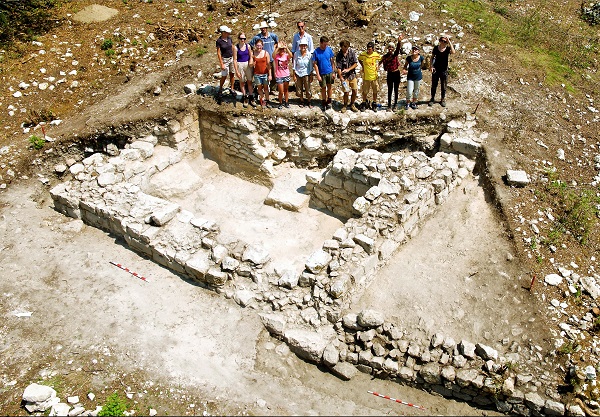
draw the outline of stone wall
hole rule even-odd
[[[459,110],[452,110],[434,117],[425,115],[419,118],[400,116],[391,112],[341,113],[334,112],[326,113],[317,110],[299,109],[292,114],[281,112],[264,114],[256,113],[254,118],[244,117],[231,113],[223,113],[201,108],[199,114],[201,137],[203,151],[216,161],[222,170],[234,174],[242,174],[262,183],[268,183],[273,174],[273,166],[285,161],[294,163],[303,167],[315,167],[332,158],[341,149],[351,149],[359,151],[366,147],[379,148],[394,143],[402,142],[406,145],[412,144],[422,150],[433,151],[437,145],[437,139],[446,129],[449,117],[464,116]]]
[[[124,148],[109,155],[96,153],[70,166],[67,180],[50,190],[56,209],[123,238],[131,248],[178,273],[231,298],[240,306],[261,310],[264,324],[274,336],[282,338],[302,358],[324,365],[344,380],[360,370],[381,378],[390,378],[450,397],[483,405],[494,404],[499,410],[523,415],[564,414],[564,405],[538,391],[541,382],[531,375],[512,372],[510,364],[536,355],[534,351],[509,352],[504,355],[482,344],[455,341],[439,334],[428,340],[413,340],[376,312],[346,313],[351,296],[371,282],[377,272],[399,247],[418,232],[419,227],[474,168],[475,161],[461,154],[440,152],[431,157],[422,153],[339,150],[328,166],[307,176],[307,185],[315,205],[319,204],[349,220],[307,258],[304,271],[272,266],[269,252],[239,240],[221,239],[219,225],[209,219],[201,218],[171,202],[141,192],[143,186],[153,174],[198,151],[200,138],[203,146],[219,151],[222,159],[234,157],[259,171],[276,158],[309,152],[302,143],[284,148],[282,140],[299,133],[289,132],[272,143],[270,134],[261,135],[242,119],[234,120],[223,133],[201,114],[199,123],[191,113],[155,126],[150,134],[140,135]],[[449,134],[448,146],[452,149],[454,138],[464,138],[476,144],[470,126],[457,125]],[[313,137],[312,133],[303,133],[304,138]],[[236,161],[232,165],[241,168],[243,164]],[[329,152],[320,147],[316,152]]]

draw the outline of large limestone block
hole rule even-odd
[[[301,328],[292,328],[286,330],[284,334],[284,338],[294,353],[301,358],[314,363],[320,363],[325,349],[330,342],[330,340],[321,334],[314,331]]]
[[[32,403],[36,403],[43,402],[51,398],[56,397],[56,391],[52,387],[44,385],[34,383],[27,386],[24,391],[22,397],[23,401]]]
[[[332,256],[327,252],[322,250],[318,250],[311,254],[305,265],[307,269],[311,272],[316,274],[325,268],[329,263],[332,259]]]

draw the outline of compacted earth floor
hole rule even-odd
[[[35,179],[13,187],[0,197],[0,263],[4,279],[0,280],[0,314],[3,318],[0,328],[0,408],[3,413],[25,415],[19,402],[25,386],[36,381],[52,384],[62,399],[76,394],[87,409],[94,409],[112,391],[130,394],[129,407],[138,414],[147,414],[152,407],[161,414],[358,415],[402,414],[407,415],[485,415],[491,413],[391,382],[360,374],[350,382],[344,382],[295,356],[286,345],[270,337],[261,324],[256,311],[243,309],[230,300],[193,284],[135,253],[106,233],[54,212],[48,191]],[[420,410],[372,396],[367,390],[380,392],[427,408]],[[145,282],[112,265],[111,261],[118,262],[147,278]],[[90,391],[97,395],[94,402],[86,397]],[[464,309],[474,312],[477,302]]]

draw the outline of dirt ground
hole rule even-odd
[[[502,351],[512,341],[539,344],[548,350],[545,320],[539,314],[539,305],[528,289],[531,281],[515,258],[515,249],[508,237],[497,211],[486,199],[485,191],[476,180],[468,177],[449,197],[421,229],[418,236],[412,239],[393,256],[364,293],[357,296],[351,307],[357,310],[374,306],[392,316],[394,322],[401,324],[406,332],[418,336],[430,336],[437,332],[458,340],[480,340]]]
[[[240,309],[234,302],[184,280],[149,260],[139,256],[107,234],[61,215],[53,210],[47,191],[32,180],[1,195],[0,258],[4,278],[0,282],[2,327],[0,353],[2,413],[25,414],[19,407],[24,383],[42,380],[53,383],[62,397],[78,395],[86,407],[93,409],[95,403],[85,398],[89,390],[101,398],[115,390],[134,394],[130,407],[143,415],[154,407],[161,415],[172,414],[325,415],[483,415],[487,413],[456,402],[362,374],[347,383],[297,358],[286,345],[270,337],[261,324],[256,311]],[[366,390],[379,392],[426,407],[426,412],[370,396]],[[113,266],[110,261],[118,262],[148,278],[146,283]],[[15,313],[31,312],[31,317],[17,317]]]
[[[488,415],[493,413],[361,374],[347,383],[296,358],[286,346],[268,336],[253,310],[243,310],[232,301],[190,283],[126,248],[124,242],[54,212],[47,189],[38,179],[52,176],[52,165],[40,162],[55,155],[47,147],[38,152],[29,145],[30,134],[42,134],[39,123],[50,110],[62,125],[46,125],[47,135],[69,142],[102,126],[122,123],[146,113],[168,113],[182,96],[181,85],[190,82],[215,84],[214,30],[223,22],[240,19],[234,26],[250,32],[262,12],[278,10],[280,38],[291,39],[298,16],[307,20],[312,35],[331,34],[333,47],[345,36],[357,48],[399,21],[391,12],[381,12],[370,26],[350,28],[339,2],[310,2],[260,3],[242,13],[232,5],[201,1],[167,2],[102,1],[119,12],[107,21],[80,23],[71,18],[94,1],[65,2],[58,13],[64,24],[38,39],[42,46],[30,42],[0,53],[2,84],[0,88],[0,317],[0,413],[25,416],[20,400],[24,389],[30,382],[43,381],[54,386],[60,396],[79,395],[87,409],[92,409],[114,391],[132,394],[128,405],[139,415],[154,407],[160,414],[337,415]],[[352,307],[384,306],[413,333],[428,334],[439,331],[455,338],[497,344],[503,339],[529,341],[550,350],[549,327],[544,312],[550,298],[566,301],[563,289],[538,285],[532,293],[526,290],[532,277],[556,272],[556,266],[576,262],[583,273],[599,269],[600,244],[595,227],[586,246],[567,233],[552,253],[547,244],[534,245],[524,239],[526,228],[558,203],[546,191],[547,168],[556,166],[560,179],[576,190],[596,176],[593,159],[600,147],[593,102],[598,88],[585,74],[596,76],[593,68],[582,72],[576,92],[564,86],[574,79],[552,84],[532,65],[513,60],[510,47],[489,47],[467,28],[462,49],[451,64],[457,74],[451,81],[451,101],[460,100],[477,110],[478,126],[500,139],[488,144],[489,181],[496,185],[498,213],[486,201],[482,188],[473,181],[466,181],[423,228],[418,236],[402,248],[365,293],[354,300]],[[419,23],[409,23],[406,31],[420,37],[438,31],[450,18],[436,11],[437,4],[408,1],[394,6],[400,17],[415,9],[424,12]],[[235,216],[260,212],[264,221],[274,214],[272,207],[258,207],[255,197],[268,191],[250,184]],[[75,69],[77,73],[53,90],[29,89],[18,100],[14,95],[20,82],[42,82]],[[533,179],[532,186],[521,189],[506,188],[501,180],[507,169],[525,169]],[[210,167],[190,164],[200,179],[207,176],[222,187],[237,186]],[[370,389],[427,407],[425,412],[367,395]],[[585,294],[583,303],[568,305],[568,314],[580,317],[596,305]],[[119,39],[117,52],[111,59],[100,46],[105,38]],[[150,32],[164,34],[149,46],[157,51],[143,56],[142,46]],[[148,278],[148,284],[109,264],[115,260]],[[188,67],[169,78],[179,50]],[[575,16],[579,2],[562,2],[562,16]],[[196,28],[200,41],[178,38],[187,26]],[[282,236],[279,244],[300,245],[307,251],[317,241],[289,242]],[[294,226],[313,230],[322,216]],[[338,220],[328,217],[321,233],[335,229]],[[573,359],[595,360],[584,347]],[[194,211],[206,202],[180,199]],[[268,223],[245,226],[250,239],[257,227],[268,228]],[[541,235],[548,235],[553,224],[540,222]],[[556,158],[558,148],[566,150],[566,159]],[[161,97],[151,93],[156,86],[162,86]],[[86,399],[88,391],[96,393],[96,401]],[[29,120],[35,123],[29,131],[23,124]],[[224,198],[213,206],[232,204]],[[224,222],[235,231],[236,222]]]

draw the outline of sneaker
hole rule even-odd
[[[308,108],[311,109],[313,108],[312,103],[311,105],[310,99],[307,103]]]
[[[279,104],[278,107],[279,111],[280,110],[283,108],[283,104]]]
[[[378,109],[378,104],[376,102],[372,102],[371,107],[371,108],[375,113]]]
[[[266,107],[266,103],[264,99],[260,99],[260,104],[262,108],[265,108]]]
[[[431,107],[434,105],[434,100],[430,100],[428,103],[428,106]]]
[[[407,102],[404,107],[405,110],[408,110],[410,107],[409,103]]]
[[[285,104],[284,102],[284,107],[287,108],[289,108],[289,104],[287,101]]]
[[[446,102],[444,98],[440,103],[442,107],[446,107]]]
[[[242,106],[245,108],[249,107],[248,106],[248,98],[245,96],[243,96],[241,102],[242,102]]]
[[[410,105],[410,106],[412,109],[416,109],[418,108],[418,104],[417,106],[416,102],[412,102]]]
[[[325,109],[325,110],[329,110],[332,109],[332,105],[330,104],[326,104]]]
[[[358,112],[358,109],[354,103],[353,102],[350,106],[350,110],[354,112]]]
[[[344,105],[341,110],[341,113],[346,113],[347,109],[346,105],[345,107]]]
[[[248,103],[254,108],[256,108],[257,105],[252,96],[250,96],[248,100]]]

